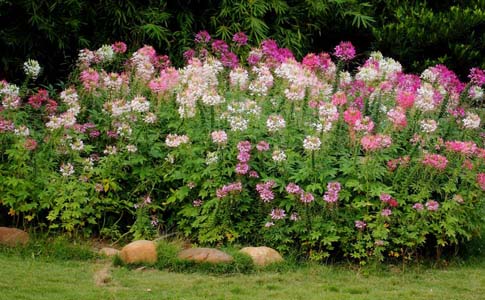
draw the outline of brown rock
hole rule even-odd
[[[186,249],[181,251],[178,255],[179,259],[195,261],[196,262],[220,263],[229,263],[233,261],[232,256],[219,250],[211,248],[192,248]]]
[[[263,246],[261,247],[245,247],[239,251],[248,255],[252,258],[254,264],[260,266],[265,266],[274,263],[283,261],[282,257],[277,251],[273,249],[268,247]]]
[[[112,257],[116,256],[120,254],[120,251],[118,249],[107,247],[103,247],[99,252],[100,254],[105,256],[108,257]]]
[[[29,242],[29,237],[28,233],[22,230],[16,228],[0,227],[0,244],[3,245],[10,246],[25,245]]]
[[[139,241],[134,241],[122,248],[120,252],[120,257],[122,261],[128,264],[137,263],[156,263],[157,259],[156,243],[152,241],[142,240],[137,240]]]

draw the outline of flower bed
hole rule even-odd
[[[485,133],[481,124],[485,73],[479,69],[471,69],[469,83],[462,83],[453,72],[441,65],[429,68],[419,76],[404,73],[399,63],[376,52],[351,73],[346,70],[352,63],[356,52],[351,43],[343,42],[331,53],[309,54],[299,63],[288,49],[280,49],[274,41],[266,40],[257,48],[250,48],[244,35],[240,32],[229,45],[202,32],[196,36],[196,47],[184,53],[188,63],[182,68],[171,67],[169,58],[158,54],[148,45],[129,55],[123,42],[95,50],[82,50],[69,84],[60,93],[26,84],[20,87],[0,81],[1,112],[0,116],[0,200],[12,216],[26,225],[90,234],[94,232],[115,238],[129,230],[137,239],[161,232],[180,232],[202,244],[241,243],[264,244],[319,260],[332,256],[362,260],[392,256],[408,258],[429,246],[458,245],[478,234],[483,220],[485,187]],[[30,79],[35,79],[40,66],[29,60],[24,67]]]

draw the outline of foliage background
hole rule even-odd
[[[64,77],[70,72],[79,49],[86,48],[94,49],[104,44],[120,40],[125,41],[133,50],[147,44],[155,46],[159,53],[169,54],[176,66],[182,64],[182,52],[191,46],[195,32],[205,29],[219,38],[227,40],[237,31],[245,31],[255,45],[269,37],[295,52],[299,59],[306,52],[328,51],[341,40],[351,40],[361,54],[363,50],[380,50],[385,55],[395,58],[403,64],[407,72],[419,72],[436,63],[444,63],[464,78],[470,66],[485,67],[485,58],[482,54],[485,49],[485,0],[460,1],[334,0],[184,0],[114,1],[58,0],[48,1],[26,0],[0,0],[0,78],[11,81],[21,77],[21,64],[28,58],[38,59],[44,69],[43,82],[53,82]]]

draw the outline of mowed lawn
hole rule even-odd
[[[107,299],[265,299],[414,299],[485,299],[485,263],[470,264],[437,269],[428,267],[411,267],[404,271],[396,267],[390,267],[380,272],[376,271],[367,272],[340,266],[306,266],[282,272],[259,271],[249,274],[225,275],[212,275],[197,273],[176,273],[151,269],[137,270],[111,266],[110,261],[66,261],[25,258],[0,253],[0,299],[94,299],[98,300]]]

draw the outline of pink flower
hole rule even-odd
[[[253,170],[249,171],[249,177],[252,178],[258,178],[260,177],[258,173],[259,172],[257,172]]]
[[[260,197],[263,201],[264,202],[269,202],[273,200],[274,198],[274,194],[271,190],[275,183],[274,181],[268,181],[263,183],[259,183],[256,185],[256,189],[258,192]]]
[[[266,229],[267,228],[271,227],[275,225],[274,222],[268,222],[266,223],[265,224]]]
[[[37,93],[37,94],[30,96],[28,102],[33,108],[38,109],[42,106],[43,103],[48,101],[49,100],[49,96],[47,90],[43,89],[39,89]]]
[[[439,207],[439,203],[438,202],[433,200],[428,200],[430,201],[427,201],[425,205],[428,211],[437,211]]]
[[[223,145],[227,143],[227,136],[226,132],[221,130],[222,131],[215,131],[211,133],[212,141],[217,144],[219,145]]]
[[[415,93],[408,91],[398,91],[397,94],[396,101],[398,106],[404,109],[408,109],[412,107],[413,107],[415,100],[416,96]]]
[[[360,111],[357,108],[351,107],[345,111],[344,112],[344,121],[350,126],[354,126],[357,121],[361,119],[362,119],[362,115]]]
[[[238,161],[242,163],[246,163],[250,160],[250,156],[251,157],[249,152],[239,152],[239,153],[237,157]]]
[[[275,208],[274,210],[273,208],[270,214],[272,220],[280,220],[285,218],[286,216],[286,215],[284,210],[279,208]]]
[[[434,168],[441,171],[445,169],[447,165],[448,161],[446,157],[438,154],[425,154],[424,159],[423,157],[422,163],[427,166]]]
[[[192,205],[195,207],[200,207],[203,203],[204,202],[200,199],[197,199],[193,201]]]
[[[478,148],[477,145],[473,142],[451,141],[449,141],[445,143],[445,147],[447,151],[459,153],[464,154],[462,155],[470,156],[475,154]]]
[[[235,42],[237,46],[243,46],[247,44],[248,39],[247,35],[243,32],[239,32],[235,33],[232,40]]]
[[[127,50],[127,46],[124,42],[118,41],[111,45],[112,48],[115,53],[125,53]]]
[[[389,119],[393,124],[395,129],[402,129],[406,127],[407,125],[407,120],[405,112],[403,108],[399,107],[395,109],[391,109],[387,114],[387,115]]]
[[[230,193],[234,193],[241,192],[242,190],[242,186],[241,182],[234,182],[227,185],[225,185],[221,188],[216,190],[216,196],[220,199],[224,198],[225,197]]]
[[[238,143],[237,148],[240,152],[250,152],[251,148],[251,143],[248,141],[242,141]]]
[[[303,59],[302,61],[302,65],[307,68],[313,71],[316,71],[320,66],[320,60],[318,56],[316,54],[312,53],[308,53]]]
[[[314,201],[314,197],[312,193],[308,192],[302,192],[300,195],[300,201],[303,203],[310,203]]]
[[[332,98],[331,103],[336,106],[341,106],[346,104],[347,102],[347,97],[345,93],[341,91],[337,92],[332,96]]]
[[[388,201],[392,199],[391,195],[383,193],[380,196],[380,200],[383,202],[387,203]]]
[[[355,221],[355,227],[360,230],[361,230],[365,229],[367,225],[366,222],[360,220],[356,220],[358,221]]]
[[[197,44],[204,43],[208,43],[211,39],[211,38],[210,34],[206,31],[205,30],[197,33],[195,37],[195,43]]]
[[[472,68],[471,67],[469,76],[471,83],[480,86],[485,84],[485,71],[481,69],[477,68]]]
[[[93,89],[98,86],[99,79],[99,75],[97,71],[91,68],[88,69],[83,71],[82,71],[80,75],[80,79],[85,89],[89,91]]]
[[[244,175],[248,173],[249,169],[249,165],[246,163],[241,162],[237,164],[235,168],[235,172],[239,175]]]
[[[392,145],[392,140],[390,136],[379,134],[375,135],[367,135],[361,138],[361,144],[364,150],[367,151],[374,151],[390,147],[391,143]]]
[[[382,216],[387,217],[391,215],[392,214],[392,210],[388,208],[386,208],[382,210],[381,213]]]
[[[290,216],[290,220],[293,221],[298,221],[300,218],[298,214],[299,213],[293,212]]]
[[[301,194],[303,191],[299,186],[294,183],[289,183],[286,187],[286,191],[290,194],[295,194],[293,195]]]
[[[331,182],[327,184],[327,191],[324,195],[323,199],[328,203],[333,203],[337,202],[340,190],[341,190],[341,186],[339,182]]]
[[[270,147],[269,143],[265,141],[260,141],[257,145],[256,147],[258,151],[262,152],[264,151],[268,151]]]
[[[413,208],[417,211],[422,211],[424,208],[423,204],[419,203],[415,203],[413,206]]]
[[[355,57],[356,51],[354,47],[351,42],[345,42],[341,41],[340,44],[335,47],[335,51],[334,53],[336,57],[344,61],[348,61],[353,59]]]
[[[481,189],[485,191],[485,173],[478,173],[476,177],[477,182]]]
[[[29,138],[27,138],[24,144],[24,148],[30,151],[31,151],[35,150],[37,146],[37,142],[33,139]]]

